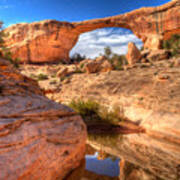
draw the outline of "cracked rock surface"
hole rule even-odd
[[[43,93],[37,85],[35,81],[21,75],[10,65],[2,59],[0,59],[0,180],[14,180],[18,179],[29,180],[41,179],[46,180],[63,179],[69,172],[78,167],[81,161],[84,157],[86,136],[86,128],[80,116],[76,115],[73,111],[65,106],[56,103],[43,96]]]

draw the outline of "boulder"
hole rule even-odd
[[[46,20],[38,22],[30,23],[23,23],[14,25],[7,28],[3,31],[10,36],[5,37],[5,43],[12,53],[13,59],[18,58],[23,62],[30,63],[43,63],[47,62],[51,63],[61,61],[70,62],[69,54],[71,50],[77,42],[79,37],[82,33],[88,32],[96,29],[110,27],[117,27],[130,29],[135,35],[143,41],[145,48],[152,49],[159,49],[161,44],[161,40],[169,38],[174,34],[180,33],[180,25],[179,21],[180,15],[179,11],[180,5],[179,0],[175,0],[161,6],[155,7],[151,7],[143,8],[127,13],[115,16],[103,18],[71,23],[53,20]]]
[[[95,62],[99,63],[98,73],[99,72],[108,72],[113,70],[113,66],[112,65],[105,56],[100,56],[96,58],[95,61]]]
[[[38,87],[36,82],[22,75],[4,60],[0,59],[0,139],[0,179],[16,180],[19,179],[48,180],[63,179],[69,172],[78,167],[84,157],[85,153],[86,128],[80,116],[65,106],[54,102],[44,97],[42,90]]]
[[[128,51],[126,55],[127,60],[129,65],[133,65],[138,62],[139,62],[141,57],[141,53],[140,52],[136,46],[133,42],[129,42],[131,43],[128,43]]]
[[[85,64],[84,68],[86,73],[90,74],[91,73],[97,73],[99,71],[100,63],[93,61],[92,62]]]
[[[91,73],[105,72],[109,72],[109,71],[113,70],[113,66],[112,65],[104,56],[101,56],[99,57],[94,60],[84,60],[84,61],[80,63],[79,67],[81,67],[83,63],[83,67],[82,70],[88,73],[88,74]]]
[[[108,60],[104,60],[100,65],[99,70],[97,71],[102,72],[108,72],[113,70],[114,69],[112,65]]]

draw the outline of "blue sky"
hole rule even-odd
[[[124,13],[142,7],[154,6],[158,6],[168,2],[171,0],[109,0],[0,0],[0,20],[4,21],[5,27],[14,24],[24,22],[29,22],[38,21],[46,19],[55,19],[61,21],[78,21],[96,18],[100,18]],[[77,46],[73,49],[73,53],[77,51],[83,54],[85,52],[80,52],[82,48],[78,47],[83,45],[81,41],[84,41],[85,38],[88,39],[87,35],[95,40],[94,41],[98,40],[98,48],[102,47],[104,40],[108,40],[105,42],[110,42],[110,44],[104,42],[104,45],[109,45],[117,50],[118,42],[114,39],[117,38],[118,40],[118,35],[121,36],[125,33],[127,38],[127,34],[130,31],[123,30],[119,28],[108,28],[106,29],[102,29],[87,33],[86,33],[81,36]],[[99,37],[95,38],[95,34],[104,34],[101,38],[105,37],[107,38],[99,40]],[[133,39],[139,46],[140,42],[138,39]],[[125,46],[125,41],[123,45],[119,41],[119,46]],[[88,44],[93,47],[95,44]],[[94,55],[89,56],[94,56],[98,53],[93,53]],[[89,48],[91,52],[93,48]],[[111,33],[111,32],[113,32],[113,37]],[[129,36],[131,38],[135,37]],[[87,46],[86,52],[88,48]],[[98,52],[102,52],[102,50]],[[122,51],[125,52],[125,50]]]

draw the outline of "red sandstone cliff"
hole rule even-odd
[[[16,24],[4,30],[10,35],[5,39],[6,45],[10,48],[14,58],[20,58],[22,62],[32,62],[36,63],[47,62],[54,62],[62,60],[69,62],[69,53],[78,40],[80,34],[100,28],[111,27],[117,27],[126,28],[132,30],[132,32],[144,42],[144,48],[156,49],[160,48],[161,44],[161,40],[169,38],[173,34],[180,33],[180,0],[174,0],[164,5],[157,7],[147,8],[143,8],[127,13],[120,15],[99,19],[85,21],[72,23],[56,21],[57,20],[47,20],[33,23],[29,24],[25,23],[21,24]]]
[[[0,161],[0,180],[31,180],[29,179],[37,180],[49,180],[62,179],[75,168],[77,168],[84,157],[86,136],[86,128],[81,118],[70,109],[64,106],[51,101],[42,95],[43,93],[38,86],[36,82],[22,75],[4,60],[0,58]]]

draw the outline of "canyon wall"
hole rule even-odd
[[[143,8],[127,13],[115,16],[104,18],[71,23],[67,22],[62,22],[54,20],[48,20],[27,24],[29,23],[23,23],[14,25],[4,30],[7,35],[8,35],[5,39],[5,43],[12,53],[12,58],[20,58],[21,62],[30,63],[34,63],[55,62],[62,61],[69,62],[69,53],[75,45],[78,40],[79,35],[86,32],[101,28],[112,27],[117,27],[130,29],[137,37],[141,39],[144,44],[145,48],[153,49],[157,49],[161,48],[161,40],[169,38],[173,34],[180,33],[180,0],[175,0],[168,3],[158,7],[153,7]]]

